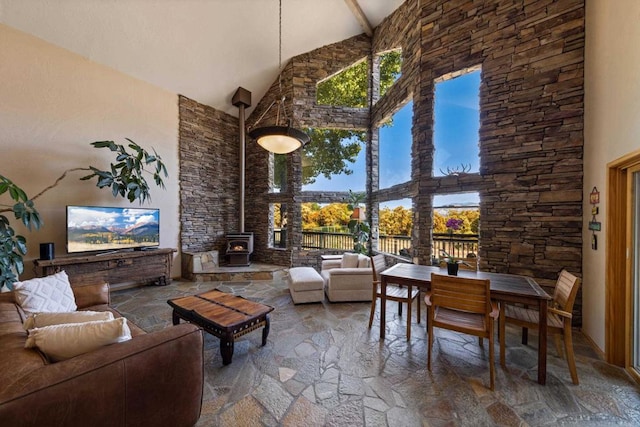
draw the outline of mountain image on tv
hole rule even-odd
[[[159,246],[159,209],[79,206],[67,206],[67,249],[69,253],[106,250],[115,250]]]

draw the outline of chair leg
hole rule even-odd
[[[522,330],[522,343],[523,345],[527,345],[528,341],[528,328],[523,327]]]
[[[377,299],[375,296],[372,300],[371,305],[370,315],[369,322],[369,329],[371,329],[376,307],[376,303]]]
[[[432,354],[433,338],[433,329],[432,322],[429,318],[430,314],[429,315],[430,309],[431,308],[427,308],[428,316],[427,314],[428,336],[428,356],[427,367],[430,372],[431,370],[431,358]]]
[[[417,323],[420,324],[421,320],[421,304],[420,293],[418,293],[418,296],[416,301],[417,305]]]
[[[560,334],[555,333],[554,336],[554,340],[556,348],[558,355],[560,358],[564,358],[564,356],[562,348],[562,338],[560,335]]]
[[[406,334],[407,336],[407,341],[410,341],[411,337],[411,305],[412,301],[409,301],[407,305],[407,309],[406,320],[407,326],[406,324],[407,330]]]
[[[565,325],[564,330],[564,337],[565,347],[567,355],[567,360],[573,384],[579,385],[579,382],[575,362],[572,340],[572,333],[570,324],[570,320],[568,320],[569,325]]]
[[[495,355],[494,344],[494,322],[491,318],[489,329],[490,329],[489,334],[489,356],[490,378],[490,388],[493,392],[495,384],[495,374],[494,359]]]
[[[398,301],[398,314],[401,318],[402,314],[402,302],[400,301]]]
[[[499,319],[499,334],[500,356],[500,363],[503,368],[506,367],[505,358],[505,308],[504,303],[500,304]]]

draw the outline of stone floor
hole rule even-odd
[[[507,328],[507,370],[503,370],[496,361],[496,385],[494,393],[488,390],[487,345],[480,347],[476,338],[437,329],[432,372],[426,371],[426,335],[423,321],[419,326],[414,319],[411,342],[406,342],[404,322],[391,302],[387,311],[387,335],[383,343],[379,338],[379,317],[368,330],[369,303],[332,303],[293,305],[281,272],[269,281],[237,282],[175,282],[165,287],[145,287],[112,292],[112,303],[123,314],[149,332],[171,326],[171,311],[165,300],[175,297],[202,292],[216,287],[275,307],[267,346],[261,347],[261,331],[243,336],[236,344],[232,364],[223,367],[217,338],[205,334],[205,380],[202,412],[198,426],[469,426],[502,425],[507,426],[578,425],[583,426],[640,425],[640,388],[625,371],[602,361],[579,332],[574,335],[580,386],[572,385],[565,359],[556,358],[553,346],[549,349],[547,386],[536,384],[536,347],[522,345],[516,328]],[[532,331],[529,343],[537,342]]]

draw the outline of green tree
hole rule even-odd
[[[302,224],[303,230],[310,230],[318,228],[320,225],[319,215],[320,213],[320,206],[316,203],[302,203],[301,209],[302,213]]]
[[[303,184],[312,184],[318,176],[322,175],[329,179],[334,175],[344,174],[349,176],[354,171],[349,167],[355,162],[358,155],[366,142],[366,135],[364,131],[337,129],[319,129],[306,129],[311,139],[303,150]],[[368,88],[368,64],[366,60],[361,61],[317,85],[317,103],[321,105],[346,106],[361,108],[369,107]],[[401,64],[401,56],[399,51],[391,51],[384,54],[385,59],[381,68],[380,87],[385,90],[393,84],[400,72]],[[274,187],[282,189],[286,179],[286,156],[275,156]]]
[[[381,209],[379,213],[379,225],[380,233],[386,235],[394,235],[411,236],[413,218],[411,209],[407,209],[401,206],[399,206],[393,209],[387,208]]]
[[[316,91],[317,104],[322,105],[357,107],[363,108],[368,106],[368,99],[367,95],[368,83],[368,61],[364,60],[343,70],[339,73],[317,84],[317,93]]]
[[[478,209],[449,209],[444,216],[439,212],[435,211],[433,215],[433,233],[447,233],[446,221],[450,218],[455,218],[464,220],[462,226],[456,233],[461,234],[478,234],[479,214]]]
[[[366,140],[366,132],[331,129],[306,129],[311,138],[310,142],[305,145],[302,154],[302,176],[303,184],[313,184],[318,176],[323,175],[328,179],[333,175],[342,174],[349,175],[353,174],[353,170],[349,168],[350,164],[355,163],[356,159]]]
[[[399,77],[401,73],[401,67],[402,59],[400,50],[392,50],[381,55],[380,62],[380,96],[383,96],[387,91]]]
[[[363,60],[347,68],[330,78],[318,83],[316,95],[317,99],[317,104],[324,105],[354,107],[364,108],[368,106],[368,62]],[[400,50],[392,50],[381,54],[380,65],[380,95],[385,94],[388,88],[394,84],[400,74],[402,59]]]
[[[346,204],[342,203],[332,203],[323,207],[320,211],[320,224],[323,226],[346,226],[350,219],[350,212],[348,209]]]

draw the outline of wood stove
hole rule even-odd
[[[228,265],[233,266],[250,266],[250,256],[253,251],[253,233],[247,232],[242,232],[240,233],[235,233],[227,234],[226,237],[227,243],[226,254],[229,260]]]

